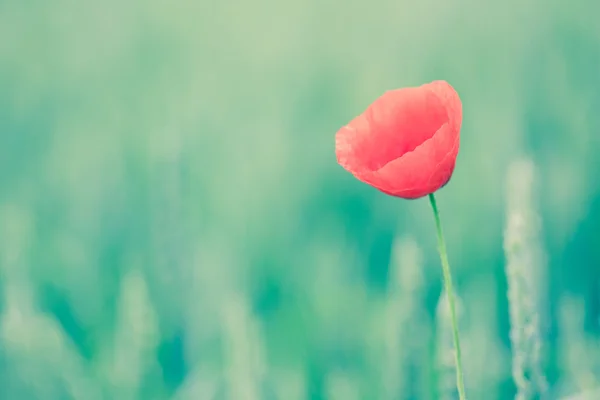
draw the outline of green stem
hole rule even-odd
[[[463,375],[459,334],[455,308],[454,292],[453,287],[450,268],[447,253],[446,246],[443,234],[438,210],[435,198],[433,193],[430,193],[429,198],[433,210],[437,233],[438,248],[442,264],[443,278],[444,285],[446,292],[450,310],[451,321],[453,333],[453,340],[455,349],[456,381],[460,400],[466,400]]]

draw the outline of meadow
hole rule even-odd
[[[353,178],[336,163],[334,133],[386,90],[442,79],[452,83],[463,100],[461,148],[452,180],[437,194],[457,296],[467,395],[471,400],[600,400],[600,51],[600,3],[593,0],[419,1],[378,0],[373,2],[162,0],[133,1],[1,0],[0,5],[0,400],[264,400],[457,399],[451,337],[432,214],[427,199],[403,200],[387,196]]]

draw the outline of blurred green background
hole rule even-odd
[[[374,2],[163,0],[132,1],[0,0],[0,399],[330,399],[439,398],[440,367],[435,355],[436,309],[441,289],[441,274],[428,200],[406,201],[388,197],[354,179],[335,162],[334,133],[386,90],[441,79],[451,82],[463,100],[464,118],[460,153],[453,179],[437,196],[461,304],[466,378],[473,399],[514,399],[504,248],[507,191],[506,174],[512,161],[526,156],[536,164],[533,203],[541,219],[540,244],[545,252],[546,279],[537,286],[547,294],[542,309],[543,368],[552,393],[573,393],[600,384],[600,24],[600,3],[593,0],[424,1],[382,0]],[[385,341],[396,317],[402,318],[403,341]],[[385,395],[385,379],[404,385],[401,394]],[[400,296],[396,307],[389,308],[391,291]]]

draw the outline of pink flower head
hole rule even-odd
[[[436,81],[417,87],[403,88],[386,92],[369,106],[364,112],[338,131],[336,135],[336,154],[338,163],[360,180],[389,195],[410,199],[422,197],[434,192],[444,186],[450,179],[454,169],[459,147],[459,137],[462,120],[462,105],[458,95],[451,85],[444,81]]]

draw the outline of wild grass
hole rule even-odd
[[[542,365],[543,341],[541,328],[542,324],[542,306],[546,297],[542,293],[546,289],[545,276],[544,253],[539,242],[540,222],[534,206],[534,165],[529,159],[514,161],[509,167],[507,179],[507,200],[506,229],[504,233],[504,248],[506,256],[506,272],[508,287],[509,314],[511,327],[510,336],[512,351],[512,374],[517,389],[516,400],[544,398],[548,388]]]
[[[598,304],[598,207],[600,55],[597,0],[503,2],[382,0],[375,2],[270,1],[228,2],[190,0],[127,2],[112,0],[97,2],[0,0],[0,400],[215,400],[436,399],[454,392],[434,234],[426,201],[401,202],[362,186],[337,170],[331,140],[336,129],[385,90],[440,79],[451,81],[465,102],[460,158],[451,182],[438,195],[457,292],[462,300],[460,327],[468,399],[503,400],[519,398],[600,399]],[[533,160],[520,160],[510,166],[515,154],[530,152]]]
[[[445,293],[440,293],[433,319],[429,318],[425,298],[427,285],[423,251],[411,236],[397,235],[392,247],[389,278],[385,296],[370,308],[379,317],[370,319],[371,326],[351,326],[374,341],[361,349],[377,372],[361,374],[346,361],[324,372],[321,386],[315,386],[302,354],[298,363],[274,367],[269,365],[269,343],[264,332],[265,321],[252,310],[250,298],[239,290],[231,290],[216,304],[218,340],[211,351],[219,354],[217,363],[202,362],[202,352],[176,388],[169,391],[164,368],[157,356],[162,334],[153,297],[142,269],[133,268],[121,278],[116,297],[115,327],[102,335],[96,355],[86,356],[56,317],[42,309],[34,284],[23,271],[8,268],[9,263],[19,261],[19,246],[12,247],[12,257],[4,260],[3,309],[0,321],[2,358],[5,366],[3,380],[7,399],[33,398],[38,399],[138,399],[145,398],[183,400],[222,399],[242,400],[281,399],[317,399],[347,400],[371,398],[391,399],[457,399],[453,350]],[[541,222],[535,210],[534,165],[530,160],[520,160],[511,164],[507,173],[506,228],[504,234],[510,329],[510,346],[503,349],[487,324],[495,318],[489,304],[458,300],[459,324],[465,345],[467,389],[473,399],[502,399],[499,389],[503,379],[504,351],[512,352],[512,382],[515,400],[544,399],[595,399],[600,381],[600,348],[598,340],[583,331],[583,304],[574,297],[564,296],[558,309],[560,378],[552,388],[546,377],[547,344],[541,322],[546,313],[543,304],[546,287],[544,252],[539,235]],[[18,228],[21,221],[13,219],[13,239],[27,232]],[[283,338],[290,332],[284,331],[276,334]],[[202,288],[207,281],[199,281]]]

